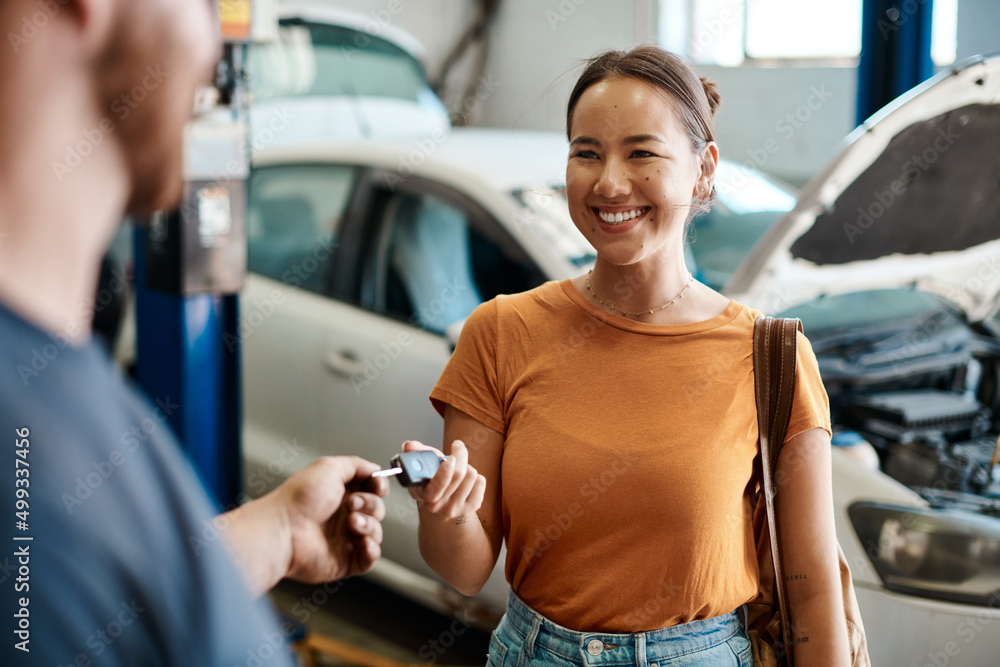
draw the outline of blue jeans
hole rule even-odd
[[[750,643],[747,638],[737,610],[720,616],[647,632],[624,634],[573,631],[556,624],[537,613],[511,591],[507,611],[490,639],[488,667],[525,667],[531,665],[591,665],[653,667],[679,666],[752,667],[753,663]]]

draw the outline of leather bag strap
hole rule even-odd
[[[797,332],[802,330],[800,320],[793,318],[760,317],[755,321],[753,350],[762,484],[772,559],[775,573],[775,593],[781,616],[783,641],[787,664],[791,667],[791,628],[781,554],[781,543],[775,516],[775,473],[779,453],[785,438],[791,412],[795,384]]]

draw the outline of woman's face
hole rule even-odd
[[[570,131],[570,155],[567,167],[567,194],[570,213],[576,225],[605,261],[618,265],[633,264],[654,254],[670,244],[680,248],[684,225],[693,199],[702,189],[707,193],[715,163],[713,154],[705,157],[712,163],[702,170],[702,158],[695,153],[672,101],[666,93],[650,84],[627,76],[603,80],[591,86],[582,94],[574,111]]]

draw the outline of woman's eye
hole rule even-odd
[[[572,157],[578,157],[586,159],[595,159],[598,157],[596,153],[592,151],[588,150],[582,150],[575,153]]]
[[[632,152],[631,157],[640,158],[645,158],[654,157],[654,154],[648,151],[642,150],[637,150]]]

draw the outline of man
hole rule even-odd
[[[354,457],[323,458],[296,474],[274,492],[212,521],[210,502],[164,424],[165,396],[156,410],[127,386],[90,336],[90,305],[103,252],[124,213],[140,214],[177,204],[182,191],[182,136],[197,85],[208,81],[219,53],[210,0],[3,0],[0,4],[0,270],[0,437],[6,462],[0,465],[0,539],[0,664],[91,665],[288,665],[287,627],[279,626],[267,604],[254,598],[286,576],[309,582],[328,581],[368,570],[379,556],[386,481],[369,479],[378,466]]]

